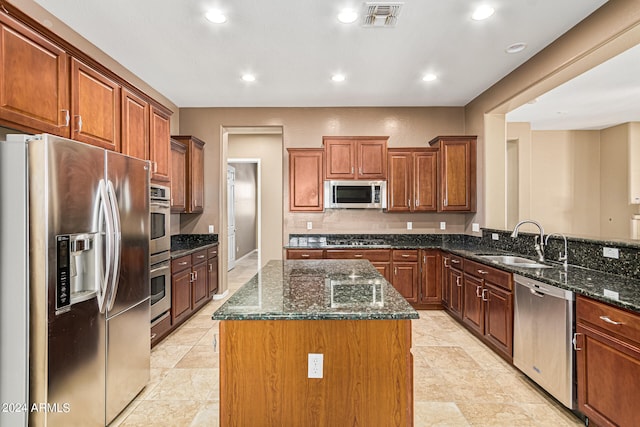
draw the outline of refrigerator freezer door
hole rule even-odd
[[[104,177],[104,150],[61,138],[45,135],[28,143],[29,167],[29,214],[30,334],[30,400],[32,404],[55,404],[56,411],[30,412],[31,425],[62,426],[104,426],[105,389],[106,317],[99,311],[96,297],[70,305],[63,311],[56,311],[56,291],[58,283],[57,253],[57,236],[99,233],[99,212],[98,193],[99,183]]]

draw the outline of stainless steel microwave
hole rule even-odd
[[[342,181],[324,181],[324,208],[350,208],[373,209],[385,209],[387,205],[386,181],[367,181],[346,180]]]

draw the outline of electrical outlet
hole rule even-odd
[[[307,230],[312,230],[313,226],[313,225],[311,221],[308,221],[307,224]]]
[[[609,258],[618,259],[619,257],[619,249],[615,248],[603,247],[603,256]]]
[[[308,353],[308,378],[323,378],[323,354]]]
[[[497,233],[492,233],[491,238],[492,236],[492,240],[498,241],[499,239],[499,234]]]
[[[412,222],[407,222],[407,225],[406,223],[407,230],[412,230]]]
[[[480,232],[480,227],[479,223],[472,223],[472,232]]]
[[[208,232],[210,233],[214,233],[214,225],[209,225],[208,228]]]
[[[609,289],[604,289],[603,295],[614,300],[619,300],[619,293],[615,291],[607,290]]]
[[[441,223],[440,221],[440,230],[446,230],[446,222],[442,221]]]

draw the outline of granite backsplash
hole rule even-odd
[[[218,242],[218,234],[181,234],[177,235],[171,235],[171,251],[185,250],[192,249],[192,248],[206,245],[216,243]]]
[[[374,240],[383,241],[392,247],[414,246],[427,247],[466,246],[473,248],[481,248],[490,251],[498,250],[530,257],[538,258],[534,246],[534,240],[537,233],[520,232],[517,238],[510,238],[512,230],[482,229],[482,237],[478,237],[459,234],[307,234],[290,234],[290,238],[306,237],[310,240],[317,240],[321,237],[326,238],[326,245],[330,246],[337,242],[347,240]],[[568,263],[573,265],[640,280],[640,245],[616,241],[596,240],[572,237],[568,237]],[[561,237],[551,236],[545,251],[546,260],[556,261],[560,252],[564,250],[564,243]],[[619,259],[603,257],[603,247],[617,248],[619,252]],[[498,234],[498,240],[493,240],[493,234]]]

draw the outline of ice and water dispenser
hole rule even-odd
[[[101,250],[97,233],[84,233],[80,234],[57,236],[57,275],[56,298],[56,312],[63,312],[68,310],[71,305],[93,298],[101,288],[100,280],[104,277],[99,259]]]

